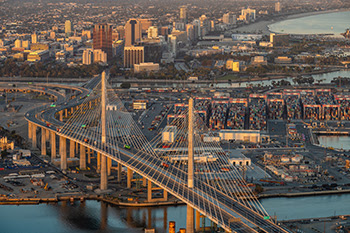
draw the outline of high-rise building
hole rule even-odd
[[[148,37],[149,39],[158,38],[158,27],[154,26],[152,26],[148,28]]]
[[[35,33],[31,35],[31,42],[34,43],[38,43],[38,37],[36,33]]]
[[[17,48],[22,48],[22,40],[18,39],[17,39],[14,44],[14,47]]]
[[[141,33],[147,33],[148,28],[152,26],[153,26],[153,21],[150,19],[138,19],[139,23],[140,21],[141,27]]]
[[[107,58],[110,59],[113,57],[112,46],[112,26],[108,24],[96,24],[93,31],[93,49],[96,50],[100,49],[106,53],[107,54]]]
[[[187,7],[185,6],[181,6],[180,9],[180,20],[184,22],[186,25],[187,21]]]
[[[67,37],[71,36],[72,30],[72,24],[70,20],[66,20],[65,23],[65,33]]]
[[[236,16],[230,13],[227,13],[223,15],[223,23],[225,24],[232,25],[236,23]]]
[[[281,3],[280,2],[276,2],[275,5],[275,12],[280,12],[281,10]]]
[[[137,64],[144,63],[144,47],[142,46],[128,46],[124,47],[124,67],[127,68],[132,68],[134,64]]]
[[[107,53],[101,50],[102,49],[96,49],[98,50],[93,50],[93,61],[99,63],[99,62],[102,63],[107,63]]]
[[[239,20],[246,21],[248,22],[255,21],[256,17],[256,10],[254,9],[250,9],[249,7],[246,9],[242,9],[241,11],[241,15],[239,16]]]
[[[190,24],[187,24],[186,27],[186,32],[188,41],[192,42],[193,41],[195,40],[195,32],[194,25]]]
[[[131,19],[126,23],[125,28],[125,46],[129,46],[133,45],[137,42],[141,40],[141,24],[139,20],[135,19]]]
[[[30,45],[30,44],[29,40],[24,40],[26,41],[22,41],[22,47],[26,49],[29,49]]]
[[[84,50],[82,59],[82,63],[85,65],[89,65],[92,64],[93,60],[93,53],[92,49],[88,49]]]

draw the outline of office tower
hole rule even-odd
[[[148,28],[148,37],[149,39],[158,38],[158,27],[154,26],[152,26]]]
[[[90,30],[83,30],[82,32],[82,36],[84,36],[88,39],[91,39],[92,38],[92,34]]]
[[[38,37],[36,33],[35,33],[31,35],[31,42],[34,43],[38,43]]]
[[[187,24],[186,27],[186,32],[188,41],[192,42],[193,41],[195,40],[195,33],[194,29],[195,31],[194,25],[190,24]]]
[[[107,63],[107,53],[101,50],[102,49],[96,49],[98,50],[93,50],[93,61],[96,62]]]
[[[210,29],[210,22],[206,16],[204,15],[203,15],[199,18],[200,22],[200,29],[201,33],[200,36],[201,38],[206,35],[207,35]]]
[[[72,32],[72,24],[70,20],[66,20],[65,23],[65,33],[68,38],[71,34]]]
[[[15,41],[14,47],[17,48],[22,48],[22,40],[18,39]]]
[[[223,23],[225,24],[232,25],[236,23],[236,16],[231,14],[232,13],[227,13],[223,15]]]
[[[184,23],[186,24],[187,22],[187,7],[185,6],[181,6],[180,9],[180,20]]]
[[[137,64],[144,63],[144,47],[142,46],[128,46],[124,47],[124,67],[127,68],[132,68],[134,64]]]
[[[85,65],[89,65],[92,64],[93,60],[93,53],[92,49],[88,49],[84,50],[82,59],[82,63]]]
[[[107,58],[110,59],[113,57],[112,48],[112,26],[107,24],[96,24],[93,31],[93,49],[96,50],[100,49],[106,53],[107,54]]]
[[[126,23],[125,28],[125,46],[130,46],[135,44],[136,42],[141,40],[141,24],[139,20],[135,19],[131,19]]]
[[[275,12],[280,12],[281,10],[281,6],[280,2],[276,2],[275,5]]]
[[[241,11],[241,15],[239,16],[239,20],[243,20],[248,22],[253,21],[255,21],[256,17],[256,10],[252,9],[250,9],[249,7],[246,9],[242,9]]]
[[[24,40],[26,41],[22,41],[22,47],[26,49],[29,49],[30,45],[30,44],[29,40]]]
[[[153,26],[153,21],[150,19],[138,19],[139,23],[140,21],[141,27],[141,33],[143,33],[147,35],[148,34],[146,34],[149,27]]]

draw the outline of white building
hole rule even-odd
[[[159,65],[160,64],[156,63],[149,62],[147,63],[134,64],[134,71],[135,73],[144,72],[159,71]]]
[[[151,39],[158,38],[158,27],[154,26],[152,26],[148,28],[148,38]]]
[[[91,49],[87,49],[85,50],[84,50],[82,59],[82,63],[85,65],[89,65],[93,63],[93,50]]]

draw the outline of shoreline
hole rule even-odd
[[[152,202],[120,202],[111,198],[103,197],[99,195],[79,194],[71,194],[73,195],[40,198],[41,197],[29,198],[4,198],[4,197],[0,199],[0,205],[33,205],[55,203],[66,201],[73,202],[78,201],[83,202],[87,200],[100,201],[116,206],[121,207],[149,207],[166,206],[170,206],[185,205],[185,203],[181,201]],[[315,191],[308,192],[288,193],[280,193],[262,194],[258,195],[258,199],[275,198],[285,197],[289,198],[312,196],[333,195],[350,194],[350,189],[346,189],[344,190],[337,190]]]
[[[350,9],[348,8],[341,8],[343,9],[338,9],[322,11],[317,11],[301,13],[287,15],[281,16],[277,16],[277,17],[270,20],[264,20],[256,22],[236,28],[231,30],[232,34],[235,31],[239,31],[241,34],[244,30],[244,32],[249,33],[257,33],[258,31],[262,31],[262,34],[267,35],[271,33],[277,33],[275,32],[274,32],[269,29],[269,25],[283,21],[306,17],[316,15],[332,13],[350,11]]]

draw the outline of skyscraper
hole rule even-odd
[[[275,5],[275,12],[280,12],[281,10],[281,6],[280,2],[276,2]]]
[[[139,20],[135,19],[131,19],[126,23],[125,28],[125,46],[130,46],[135,44],[136,42],[141,40],[142,33],[141,30],[141,24]]]
[[[31,43],[33,43],[33,44],[38,42],[38,37],[36,33],[35,33],[31,35]]]
[[[129,47],[124,47],[124,67],[128,68],[132,68],[134,65],[135,64],[139,64],[144,62],[144,47],[142,46],[131,46]]]
[[[148,28],[148,38],[152,39],[153,38],[158,38],[158,27],[154,26],[152,26]]]
[[[65,23],[65,33],[67,37],[71,35],[72,31],[72,24],[70,20],[66,20]]]
[[[180,20],[184,22],[186,25],[187,21],[187,7],[185,6],[181,6],[180,9]]]
[[[107,53],[107,56],[108,60],[112,58],[113,55],[112,50],[112,26],[107,24],[96,24],[93,31],[93,49],[95,50],[100,49],[106,53]]]

